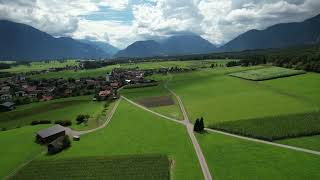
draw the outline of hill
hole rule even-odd
[[[200,54],[214,52],[217,48],[212,44],[208,41],[199,36],[195,35],[179,35],[173,36],[168,38],[157,41],[156,40],[138,41],[132,44],[125,49],[117,53],[114,57],[136,57],[140,58],[144,57],[161,56],[171,56],[175,55],[194,54]]]
[[[302,22],[288,23],[278,24],[261,31],[259,30],[251,30],[239,36],[222,47],[219,51],[226,52],[238,51],[258,49],[278,48],[282,48],[294,46],[306,45],[318,43],[320,42],[320,15],[311,18],[306,20]]]
[[[107,54],[99,48],[95,46],[79,42],[71,38],[66,37],[56,38],[46,33],[27,25],[23,24],[15,23],[10,21],[0,20],[0,37],[1,41],[0,46],[0,60],[44,60],[55,59],[78,58],[103,58],[107,56]]]

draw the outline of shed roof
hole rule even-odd
[[[58,125],[53,126],[49,128],[38,131],[37,134],[38,135],[42,138],[45,138],[56,134],[62,132],[66,130],[66,128],[62,126],[57,124]]]
[[[12,102],[4,102],[6,103],[1,104],[1,106],[10,107],[14,106],[16,104]]]

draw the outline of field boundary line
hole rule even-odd
[[[167,116],[161,114],[151,110],[137,103],[136,103],[129,99],[123,96],[121,96],[121,97],[130,103],[142,109],[144,109],[144,110],[156,115],[160,117],[162,117],[171,121],[184,125],[184,123],[183,122]]]
[[[303,152],[316,155],[320,155],[320,152],[318,151],[311,150],[297,147],[293,146],[286,145],[272,142],[262,140],[238,135],[225,132],[212,129],[208,128],[205,128],[207,131],[220,134],[236,138],[245,140],[259,143],[266,144],[279,147],[288,149],[296,151]]]

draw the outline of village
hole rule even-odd
[[[0,103],[1,101],[0,111],[9,111],[15,109],[16,106],[41,101],[49,101],[55,99],[87,95],[94,95],[93,101],[107,100],[109,98],[117,98],[117,90],[125,85],[149,83],[152,81],[144,79],[145,72],[135,69],[114,69],[111,73],[107,73],[105,77],[100,77],[92,78],[92,77],[76,79],[71,78],[67,79],[60,78],[58,79],[43,79],[39,80],[27,78],[25,75],[19,74],[13,77],[4,80],[0,80]]]

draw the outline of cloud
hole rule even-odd
[[[102,6],[106,6],[110,8],[111,9],[115,10],[119,10],[119,11],[123,10],[127,8],[129,4],[129,0],[101,0],[103,1],[99,2],[99,5]]]
[[[186,33],[193,33],[198,34],[216,44],[222,44],[234,38],[240,34],[251,29],[263,29],[269,26],[279,23],[301,21],[311,17],[319,13],[320,5],[320,0],[27,0],[0,0],[0,19],[5,19],[30,25],[36,28],[56,36],[70,36],[76,38],[84,38],[109,42],[119,47],[124,47],[137,40],[141,40],[166,37],[177,34]],[[124,14],[123,18],[110,17],[111,16],[116,16],[117,13]]]

